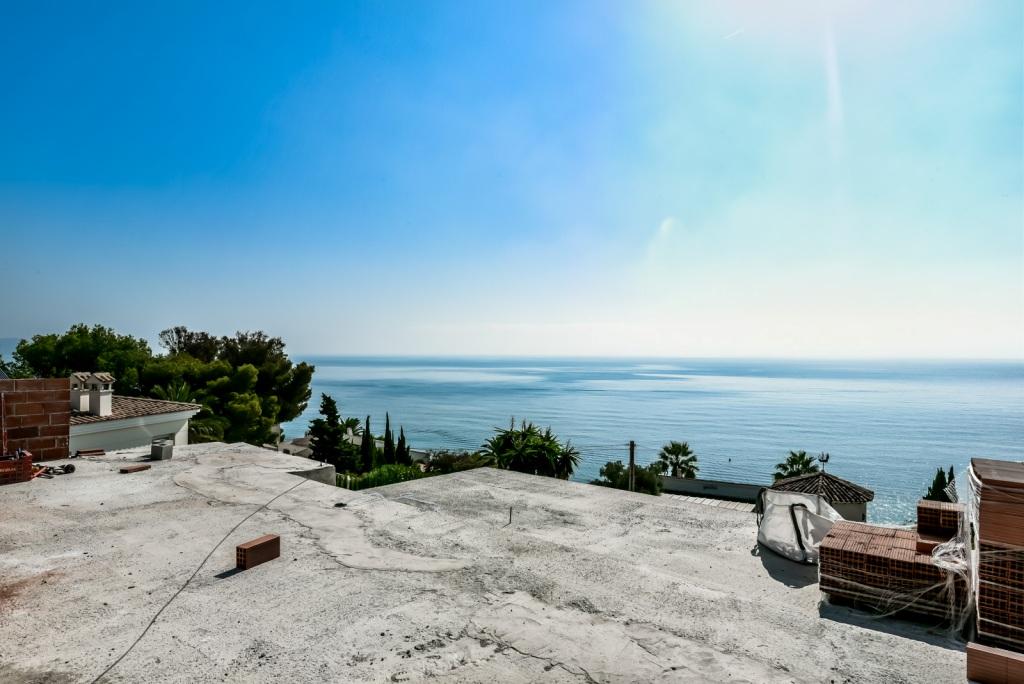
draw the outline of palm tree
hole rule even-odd
[[[699,469],[696,456],[692,451],[687,442],[671,441],[662,447],[657,464],[662,473],[670,472],[672,477],[695,478]]]
[[[495,428],[495,434],[482,445],[482,453],[493,459],[499,468],[532,474],[568,479],[579,463],[580,458],[579,453],[569,442],[561,443],[549,427],[542,430],[532,423],[522,422],[518,429],[512,420],[508,429]]]
[[[819,472],[819,467],[815,461],[815,458],[807,454],[806,451],[801,450],[796,452],[790,450],[788,458],[783,462],[776,464],[776,469],[774,475],[774,480],[779,480]]]
[[[172,401],[186,403],[191,403],[195,402],[196,396],[188,383],[181,380],[179,380],[164,386],[154,386],[151,391],[152,395],[156,398],[168,401]]]

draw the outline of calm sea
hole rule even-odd
[[[374,432],[383,432],[385,410],[389,412],[396,430],[401,424],[414,448],[477,449],[496,426],[506,426],[512,416],[550,427],[561,437],[570,439],[582,452],[582,462],[573,479],[587,481],[597,477],[600,466],[610,460],[628,461],[628,441],[636,440],[638,463],[649,463],[667,440],[687,441],[698,456],[701,477],[768,484],[774,467],[791,449],[830,453],[829,471],[875,490],[876,497],[868,512],[871,521],[901,523],[913,520],[913,507],[939,466],[961,473],[972,456],[1024,460],[1024,362],[816,362],[715,360],[622,360],[384,358],[317,357],[304,359],[316,365],[311,405],[300,418],[283,426],[288,437],[300,436],[317,412],[322,391],[338,400],[343,414],[362,418],[371,413]]]

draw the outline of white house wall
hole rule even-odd
[[[190,413],[165,415],[151,416],[144,420],[138,418],[73,425],[70,428],[69,452],[73,455],[77,450],[96,449],[115,450],[149,445],[154,438],[173,435],[175,445],[188,445],[188,421]]]

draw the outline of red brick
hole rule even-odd
[[[123,474],[127,474],[139,472],[147,470],[151,468],[151,466],[147,464],[139,464],[141,465],[127,466],[120,468],[119,472]]]
[[[267,534],[253,540],[241,544],[236,547],[236,567],[244,570],[280,557],[280,536],[271,534]]]
[[[44,380],[44,385],[45,389],[54,391],[61,390],[70,392],[70,378],[49,378]]]
[[[70,411],[65,411],[63,412],[54,412],[49,414],[50,425],[69,425],[70,421]]]
[[[41,450],[36,460],[54,460],[67,458],[69,454],[67,447],[54,447],[50,448],[46,448]]]
[[[14,415],[33,415],[45,413],[43,404],[38,402],[26,402],[22,403],[18,403],[14,405]]]
[[[42,437],[67,437],[69,433],[68,425],[49,425],[41,426],[39,430],[39,435]]]
[[[11,379],[0,379],[0,392],[6,393],[10,392],[14,392],[16,389],[15,384],[15,380]]]
[[[46,380],[42,379],[17,379],[15,382],[15,388],[19,391],[25,391],[42,390],[46,389]]]
[[[18,427],[20,428],[8,429],[8,440],[27,440],[38,436],[38,427]]]
[[[12,420],[18,420],[18,427],[32,427],[49,426],[49,416],[45,414],[39,414],[35,415],[31,415],[16,417]]]
[[[44,413],[51,414],[59,414],[69,410],[69,402],[65,401],[48,401],[43,403],[43,407]]]

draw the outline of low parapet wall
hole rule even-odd
[[[662,475],[663,493],[688,495],[722,499],[752,503],[756,502],[758,492],[769,484],[764,485],[691,478],[681,478]]]
[[[0,379],[0,391],[3,395],[4,419],[7,435],[7,449],[11,453],[20,448],[32,452],[34,461],[67,458],[69,446],[70,400],[70,380],[66,378],[50,379]]]

